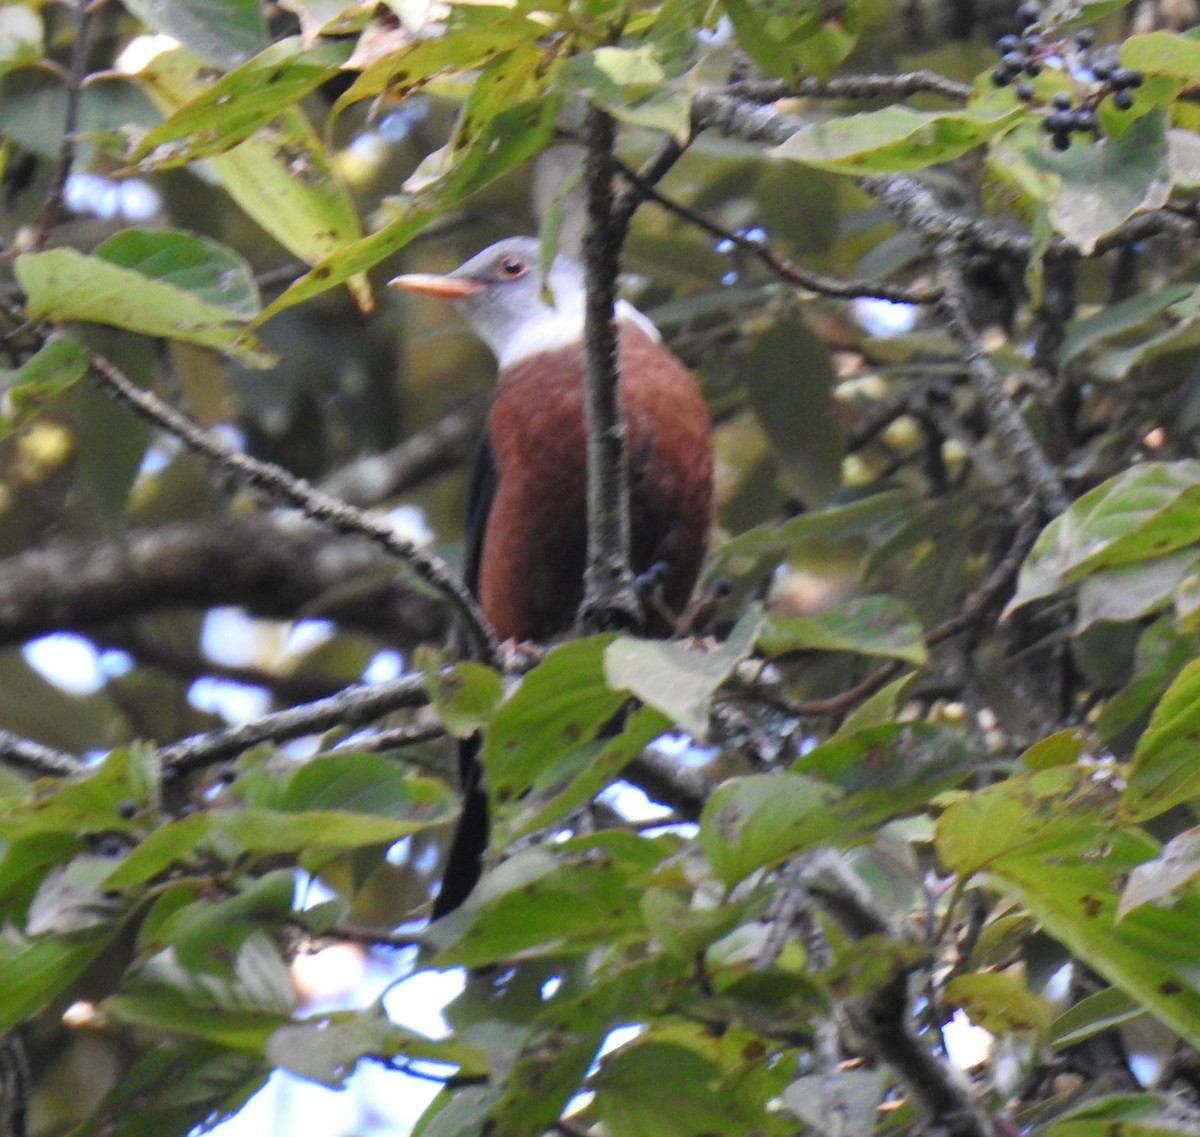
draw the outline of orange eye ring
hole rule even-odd
[[[505,256],[497,263],[497,276],[508,279],[516,279],[526,274],[528,270],[524,262],[516,256]]]

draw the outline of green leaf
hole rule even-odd
[[[1101,620],[1130,621],[1154,612],[1168,605],[1186,583],[1193,578],[1200,567],[1200,554],[1189,550],[1170,555],[1149,559],[1144,562],[1091,572],[1081,583],[1078,594],[1075,630],[1078,634]]]
[[[1200,462],[1185,460],[1169,463],[1146,463],[1133,466],[1084,495],[1045,528],[1021,567],[1016,593],[1008,607],[1008,612],[1032,600],[1051,594],[1095,570],[1142,561],[1172,553],[1200,540]]]
[[[1179,674],[1168,688],[1153,713],[1149,725],[1137,742],[1122,803],[1139,820],[1152,817],[1200,793],[1200,765],[1195,760],[1197,740],[1200,736],[1200,660],[1193,660]]]
[[[290,869],[280,869],[254,880],[235,895],[223,900],[202,900],[178,911],[165,933],[183,967],[194,973],[204,972],[233,980],[239,951],[249,938],[259,932],[272,933],[290,916],[295,888],[295,873]]]
[[[975,1024],[995,1034],[1032,1034],[1040,1038],[1046,1034],[1051,1020],[1051,1006],[1045,999],[1029,991],[1024,984],[1008,974],[976,972],[957,975],[946,984],[942,993],[947,1002],[962,1009]]]
[[[644,939],[646,932],[641,916],[642,876],[669,851],[663,842],[626,833],[610,831],[521,851],[484,876],[463,909],[431,929],[431,936],[441,936],[445,945],[435,958],[438,966],[476,967],[517,958],[553,957]]]
[[[336,176],[318,136],[298,109],[293,107],[274,118],[269,134],[248,138],[231,151],[207,159],[208,166],[240,209],[293,254],[308,264],[316,263],[361,238],[361,226],[351,198]],[[180,49],[160,53],[137,73],[137,80],[159,109],[169,116],[206,91],[206,70],[202,62]],[[346,282],[362,308],[371,306],[369,286],[356,269],[332,283]],[[267,317],[265,312],[254,323],[260,323]]]
[[[886,489],[853,502],[802,514],[778,526],[759,526],[723,543],[713,554],[709,572],[726,572],[738,576],[752,574],[763,561],[818,542],[860,541],[872,537],[878,539],[909,519],[916,503],[911,493],[904,489]]]
[[[9,931],[0,940],[0,989],[6,993],[0,1008],[0,1030],[7,1031],[29,1018],[65,991],[110,945],[120,926],[114,921],[95,933],[30,940]]]
[[[1045,858],[1058,855],[1058,848],[1078,843],[1090,833],[1100,833],[1107,825],[1107,813],[1103,801],[1092,799],[1097,790],[1088,771],[1077,766],[1055,766],[1031,774],[1012,776],[1006,781],[955,799],[936,822],[935,847],[943,865],[963,878],[992,867],[998,859],[1020,854]]]
[[[1165,205],[1171,186],[1164,114],[1153,110],[1136,119],[1119,136],[1106,138],[1102,143],[1073,146],[1064,154],[1045,147],[1044,133],[1028,122],[997,143],[992,155],[993,166],[1000,175],[1011,180],[1035,200],[1049,207],[1049,219],[1055,231],[1077,244],[1084,256],[1091,254],[1099,240],[1136,213]]]
[[[717,788],[706,803],[700,821],[699,843],[718,878],[731,887],[753,871],[776,864],[793,853],[843,834],[843,824],[832,808],[842,797],[840,790],[795,774],[763,774],[729,779]]]
[[[236,66],[263,46],[265,38],[265,27],[260,7],[256,0],[130,0],[126,7],[153,29],[177,40],[208,63],[221,68]]]
[[[502,679],[496,671],[481,664],[468,661],[441,669],[429,676],[429,685],[432,705],[443,725],[456,738],[467,739],[485,726],[499,704],[503,693]]]
[[[181,966],[171,951],[160,953],[143,966],[135,983],[103,1002],[104,1010],[122,1021],[190,1037],[204,1039],[260,1056],[270,1035],[288,1021],[295,999],[288,971],[273,942],[259,931],[241,943],[229,979],[209,973],[196,975]]]
[[[953,159],[975,148],[1016,122],[1023,112],[1017,107],[919,111],[903,106],[891,106],[884,109],[835,118],[803,127],[768,153],[839,173],[859,175],[917,170]]]
[[[1073,322],[1069,332],[1059,351],[1059,362],[1063,365],[1110,340],[1139,330],[1160,317],[1181,300],[1196,296],[1197,286],[1186,284],[1175,284],[1150,293],[1137,295],[1106,305],[1091,315]]]
[[[1200,875],[1200,830],[1190,829],[1172,838],[1163,848],[1158,857],[1138,865],[1131,871],[1122,891],[1117,913],[1119,919],[1139,905],[1164,900]]]
[[[260,310],[260,300],[252,269],[244,259],[226,247],[199,236],[184,232],[127,228],[104,241],[93,250],[93,255],[120,267],[175,287],[228,313],[229,318],[243,320],[251,318]]]
[[[1095,724],[1100,740],[1111,746],[1115,737],[1137,722],[1161,696],[1170,683],[1192,656],[1195,643],[1193,636],[1179,632],[1169,618],[1162,618],[1144,629],[1139,638],[1134,660],[1133,676],[1125,687],[1110,698],[1101,710]]]
[[[1144,1015],[1146,1011],[1130,995],[1116,987],[1109,987],[1085,998],[1072,1006],[1051,1023],[1047,1041],[1056,1048],[1064,1048]]]
[[[1189,85],[1194,84],[1200,72],[1200,43],[1196,39],[1173,32],[1162,31],[1130,36],[1121,43],[1120,58],[1122,66],[1139,70],[1148,75],[1166,75],[1180,80]]]
[[[81,853],[65,864],[54,867],[44,876],[30,904],[24,928],[29,935],[65,935],[107,925],[115,921],[124,907],[120,897],[114,898],[105,890],[104,882],[113,865],[113,857],[92,853]]]
[[[645,706],[636,709],[627,716],[620,731],[572,748],[544,768],[527,792],[497,812],[495,825],[513,839],[538,828],[588,802],[619,775],[642,750],[671,727],[671,720],[652,707]]]
[[[663,131],[681,140],[686,140],[690,130],[690,97],[684,89],[671,83],[671,74],[675,69],[654,43],[644,43],[636,47],[602,46],[574,55],[565,61],[559,73],[559,82],[565,88],[594,102],[620,120],[636,126]]]
[[[829,346],[793,308],[786,315],[771,321],[763,332],[743,338],[732,358],[737,377],[746,387],[755,415],[769,439],[786,489],[810,507],[823,505],[840,484],[844,444],[842,424],[832,396],[837,383]]]
[[[306,49],[300,36],[282,39],[225,75],[178,108],[166,120],[143,135],[134,153],[134,160],[162,169],[175,167],[197,158],[218,155],[237,145],[339,71],[349,54],[348,45],[339,41],[326,41]],[[163,146],[162,154],[151,153]]]
[[[927,655],[921,626],[906,605],[889,596],[867,596],[806,617],[768,617],[758,639],[758,646],[770,656],[805,650],[848,651],[866,655],[898,658],[918,666],[925,662]]]
[[[390,1061],[418,1059],[457,1065],[459,1077],[485,1073],[482,1057],[474,1048],[454,1040],[439,1041],[428,1038],[413,1030],[391,1023],[381,1005],[376,1004],[366,1010],[335,1012],[278,1028],[266,1043],[266,1057],[273,1065],[332,1088],[341,1088],[360,1058],[386,1056]]]
[[[1200,895],[1187,888],[1172,908],[1144,904],[1117,920],[1118,896],[1112,884],[1156,852],[1153,843],[1146,836],[1127,830],[1088,831],[1086,826],[1072,845],[1062,845],[1050,871],[1042,853],[1014,853],[994,861],[989,870],[1017,890],[1021,901],[1053,936],[1084,963],[1130,995],[1193,1046],[1200,1040],[1200,948],[1194,930],[1200,918]]]
[[[576,640],[552,649],[543,661],[523,678],[520,685],[495,713],[482,748],[482,761],[487,774],[489,796],[500,811],[526,793],[554,761],[578,746],[587,745],[629,699],[624,692],[612,689],[605,680],[604,651],[613,636],[598,636]]]
[[[653,1132],[666,1137],[692,1137],[696,1134],[745,1132],[754,1130],[752,1112],[746,1104],[719,1092],[720,1068],[691,1049],[671,1042],[634,1042],[606,1056],[589,1084],[597,1096],[589,1111],[602,1120],[605,1132],[617,1137],[642,1137]]]
[[[4,420],[0,427],[0,437],[6,437],[23,426],[39,413],[43,401],[59,393],[79,380],[87,372],[88,360],[86,352],[81,345],[72,340],[54,337],[15,371],[0,370],[0,389],[3,393],[0,405]]]
[[[764,71],[793,82],[809,74],[826,80],[853,49],[861,26],[860,5],[854,0],[831,6],[815,0],[723,0],[723,5],[733,24],[739,43]]]
[[[241,305],[245,295],[243,286],[254,288],[249,268],[237,256],[205,239],[180,233],[131,231],[113,238],[117,255],[140,254],[135,268],[103,255],[103,245],[90,257],[67,247],[18,257],[13,270],[28,298],[29,316],[34,319],[77,320],[100,323],[148,335],[180,340],[219,349],[253,366],[270,367],[275,358],[242,331],[237,322],[245,317],[229,305]],[[230,274],[224,292],[230,304],[214,303],[209,283],[219,281],[224,274]]]
[[[443,817],[450,807],[438,779],[414,777],[393,761],[377,753],[338,752],[314,758],[300,765],[273,806],[283,812],[340,811],[387,818],[418,817],[434,812]]]
[[[659,710],[670,720],[699,740],[707,738],[710,701],[714,693],[752,651],[763,616],[756,608],[743,615],[722,645],[711,651],[678,643],[622,637],[605,647],[603,661],[604,678],[610,688],[628,691]]]
[[[1117,1130],[1125,1137],[1182,1137],[1183,1128],[1173,1115],[1168,1103],[1160,1096],[1149,1094],[1113,1095],[1092,1100],[1059,1118],[1045,1129],[1046,1137],[1112,1137]]]

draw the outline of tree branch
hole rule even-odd
[[[348,505],[320,491],[276,465],[243,454],[152,393],[137,386],[107,359],[94,353],[89,360],[93,372],[99,377],[103,389],[147,420],[179,438],[188,446],[243,482],[299,509],[307,516],[341,532],[363,534],[409,566],[416,575],[448,598],[461,616],[477,654],[491,664],[497,661],[496,640],[474,598],[441,560],[398,535],[389,522]]]
[[[428,704],[427,680],[424,674],[412,674],[384,683],[349,687],[333,696],[283,711],[263,716],[251,722],[207,732],[160,748],[159,755],[165,776],[176,777],[222,762],[262,743],[279,743],[334,728],[362,726],[396,710],[419,707]]]
[[[131,533],[101,542],[64,541],[0,560],[0,646],[16,644],[49,632],[67,629],[86,632],[169,608],[201,609],[232,603],[265,618],[326,617],[370,632],[402,646],[440,639],[448,628],[445,606],[405,584],[394,571],[394,560],[366,539],[338,538],[291,512],[271,511],[240,517],[209,518]]]
[[[991,427],[1004,451],[1012,456],[1027,487],[1038,499],[1048,516],[1056,516],[1064,511],[1070,502],[1056,470],[1047,457],[1023,417],[1005,391],[1003,378],[970,323],[964,305],[963,251],[958,243],[949,238],[939,243],[936,251],[942,288],[939,312],[958,347]]]
[[[0,762],[25,769],[38,775],[60,777],[70,776],[82,772],[85,768],[84,763],[72,755],[23,738],[7,730],[0,730]]]
[[[631,563],[627,433],[621,412],[618,387],[617,334],[613,316],[623,233],[613,221],[612,152],[616,128],[607,113],[594,106],[588,108],[585,129],[587,144],[584,177],[587,205],[587,225],[584,241],[586,298],[585,319],[585,396],[587,412],[588,534],[587,563],[578,623],[588,631],[639,627],[642,619],[641,606],[635,591]]]

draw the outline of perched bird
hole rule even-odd
[[[585,292],[582,268],[563,254],[555,257],[543,282],[537,240],[515,236],[490,246],[447,275],[407,274],[390,283],[416,293],[449,300],[494,353],[498,366],[495,392],[470,485],[464,574],[468,584],[500,639],[545,642],[571,629],[582,596],[587,544],[587,483],[583,337]],[[709,411],[692,375],[665,346],[650,320],[622,299],[616,305],[620,405],[628,433],[632,570],[655,580],[659,602],[650,606],[648,630],[661,633],[671,630],[668,616],[684,610],[700,570],[712,517],[713,452]],[[460,753],[463,811],[434,910],[435,918],[458,907],[477,881],[487,837],[487,815],[476,743]]]

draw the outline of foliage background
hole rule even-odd
[[[104,1],[0,5],[2,215],[0,494],[0,1103],[9,1133],[181,1134],[236,1113],[276,1068],[337,1087],[357,1068],[405,1070],[445,1083],[418,1127],[423,1134],[894,1132],[1195,1132],[1200,1008],[1196,930],[1197,459],[1196,127],[1200,50],[1189,5],[1056,0],[1043,6],[1031,98],[991,84],[996,37],[1014,28],[1012,5],[718,0],[350,4]],[[584,153],[603,172],[605,116],[616,120],[615,215],[629,291],[698,373],[718,425],[720,516],[691,637],[665,644],[603,634],[561,644],[521,680],[478,623],[464,660],[449,649],[451,620],[473,617],[455,577],[464,468],[484,417],[491,362],[452,315],[381,287],[394,271],[443,269],[511,231],[577,249],[593,224],[577,202]],[[392,1022],[381,1003],[336,1013],[301,1006],[302,962],[331,943],[402,969],[473,969],[441,1039]],[[468,907],[429,929],[421,916],[455,809],[448,738],[481,729],[494,813],[492,866]],[[1054,151],[1042,124],[1057,92],[1096,109],[1097,129]],[[994,1036],[986,1061],[963,1073],[947,1053],[945,1026],[966,1019]],[[1114,58],[1142,73],[1132,109],[1120,110],[1092,67]],[[632,817],[631,786],[663,807],[651,826]],[[633,698],[622,733],[597,734]],[[88,665],[68,684],[66,644]]]

